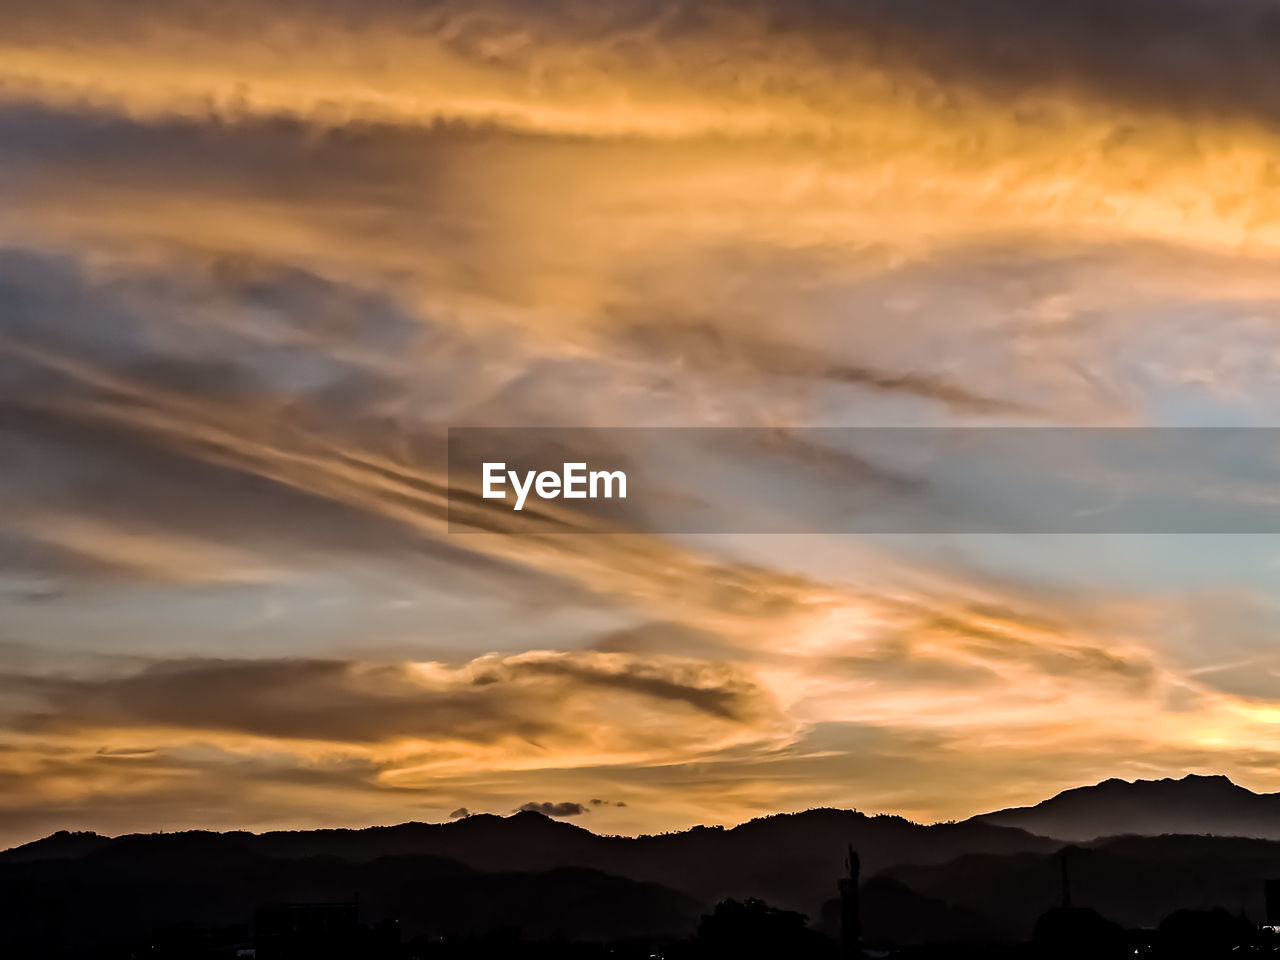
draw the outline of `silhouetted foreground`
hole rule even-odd
[[[109,940],[78,950],[58,950],[29,943],[11,955],[71,960],[214,960],[231,957],[255,957],[259,960],[779,960],[869,960],[879,957],[924,960],[991,958],[995,960],[1118,960],[1140,956],[1154,960],[1226,960],[1239,957],[1280,955],[1280,937],[1226,911],[1176,910],[1156,930],[1127,931],[1087,908],[1054,908],[1039,919],[1031,942],[1019,944],[943,944],[854,948],[810,928],[803,914],[776,909],[759,900],[724,901],[700,919],[694,935],[683,939],[586,942],[563,939],[526,939],[517,929],[500,929],[483,936],[402,938],[397,923],[385,920],[371,926],[359,922],[357,902],[273,905],[259,910],[253,927],[235,925],[216,930],[185,924],[159,929],[146,938]]]
[[[533,813],[381,828],[248,834],[196,832],[118,837],[63,833],[0,853],[0,957],[101,958],[472,958],[773,958],[942,957],[1073,958],[1147,957],[1207,959],[1276,953],[1275,936],[1260,923],[1280,919],[1280,858],[1280,841],[1224,836],[1127,836],[1075,845],[980,821],[929,826],[848,811],[818,810],[757,820],[733,829],[703,828],[649,838],[606,837]],[[1194,803],[1225,794],[1202,778],[1139,788],[1139,798],[1181,788]],[[1093,801],[1116,793],[1106,789],[1069,800],[1073,818],[1087,803],[1091,823],[1101,814]]]

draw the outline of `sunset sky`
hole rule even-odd
[[[203,0],[0,0],[0,846],[55,831],[362,826],[556,803],[598,833],[644,833],[827,805],[942,820],[1033,801],[1086,781],[1220,772],[1255,790],[1280,791],[1280,534],[1088,532],[821,533],[833,499],[874,470],[857,449],[819,449],[801,427],[1280,427],[1280,8],[1274,0]],[[757,427],[768,445],[642,449],[640,434],[615,433],[617,455],[682,465],[667,502],[743,520],[743,533],[673,533],[639,505],[600,533],[511,535],[499,504],[477,534],[448,528],[445,430],[454,427]],[[1218,503],[1280,505],[1280,491],[1227,463],[1184,464]],[[957,516],[989,486],[931,476],[929,488]],[[1124,476],[1128,491],[1177,487],[1183,472],[1158,461]],[[748,518],[795,508],[788,535],[762,535]]]

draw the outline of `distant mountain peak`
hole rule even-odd
[[[103,847],[113,842],[112,838],[90,831],[78,831],[60,830],[47,836],[13,848],[0,852],[0,856],[13,861],[32,859],[50,859],[81,856]]]
[[[1033,806],[1005,809],[973,818],[980,822],[1021,828],[1030,832],[1070,842],[1083,842],[1109,836],[1126,835],[1196,834],[1280,839],[1280,794],[1257,794],[1220,774],[1207,775],[1191,773],[1179,778],[1125,780],[1113,777],[1091,786],[1071,788]]]

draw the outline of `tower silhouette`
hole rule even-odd
[[[860,860],[858,854],[849,843],[845,863],[847,875],[837,882],[841,901],[841,937],[842,955],[846,958],[857,958],[861,956],[861,945],[862,933],[858,885],[860,872]]]

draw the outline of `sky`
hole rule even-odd
[[[538,808],[603,833],[655,832],[827,805],[939,821],[1029,802],[1104,778],[1225,774],[1253,790],[1280,791],[1280,552],[1270,452],[1280,413],[1280,12],[1275,0],[613,0],[42,0],[0,0],[0,845],[53,832],[356,826]],[[558,506],[558,524],[515,532],[503,505],[488,505],[469,532],[448,524],[447,430],[600,427],[613,455],[668,478],[662,498],[603,519]],[[867,427],[1033,431],[1038,443],[983,474],[865,449]],[[1161,496],[1161,522],[1060,532],[990,523],[992,511],[1035,517],[1069,478],[1111,496]],[[1171,460],[1120,439],[1125,470],[1044,444],[1067,426],[1153,436],[1149,428],[1247,428],[1249,457],[1194,443]],[[841,497],[862,484],[963,519],[946,528],[851,532],[839,526]],[[657,443],[639,427],[752,428],[725,445]],[[1196,527],[1208,503],[1259,521]]]

